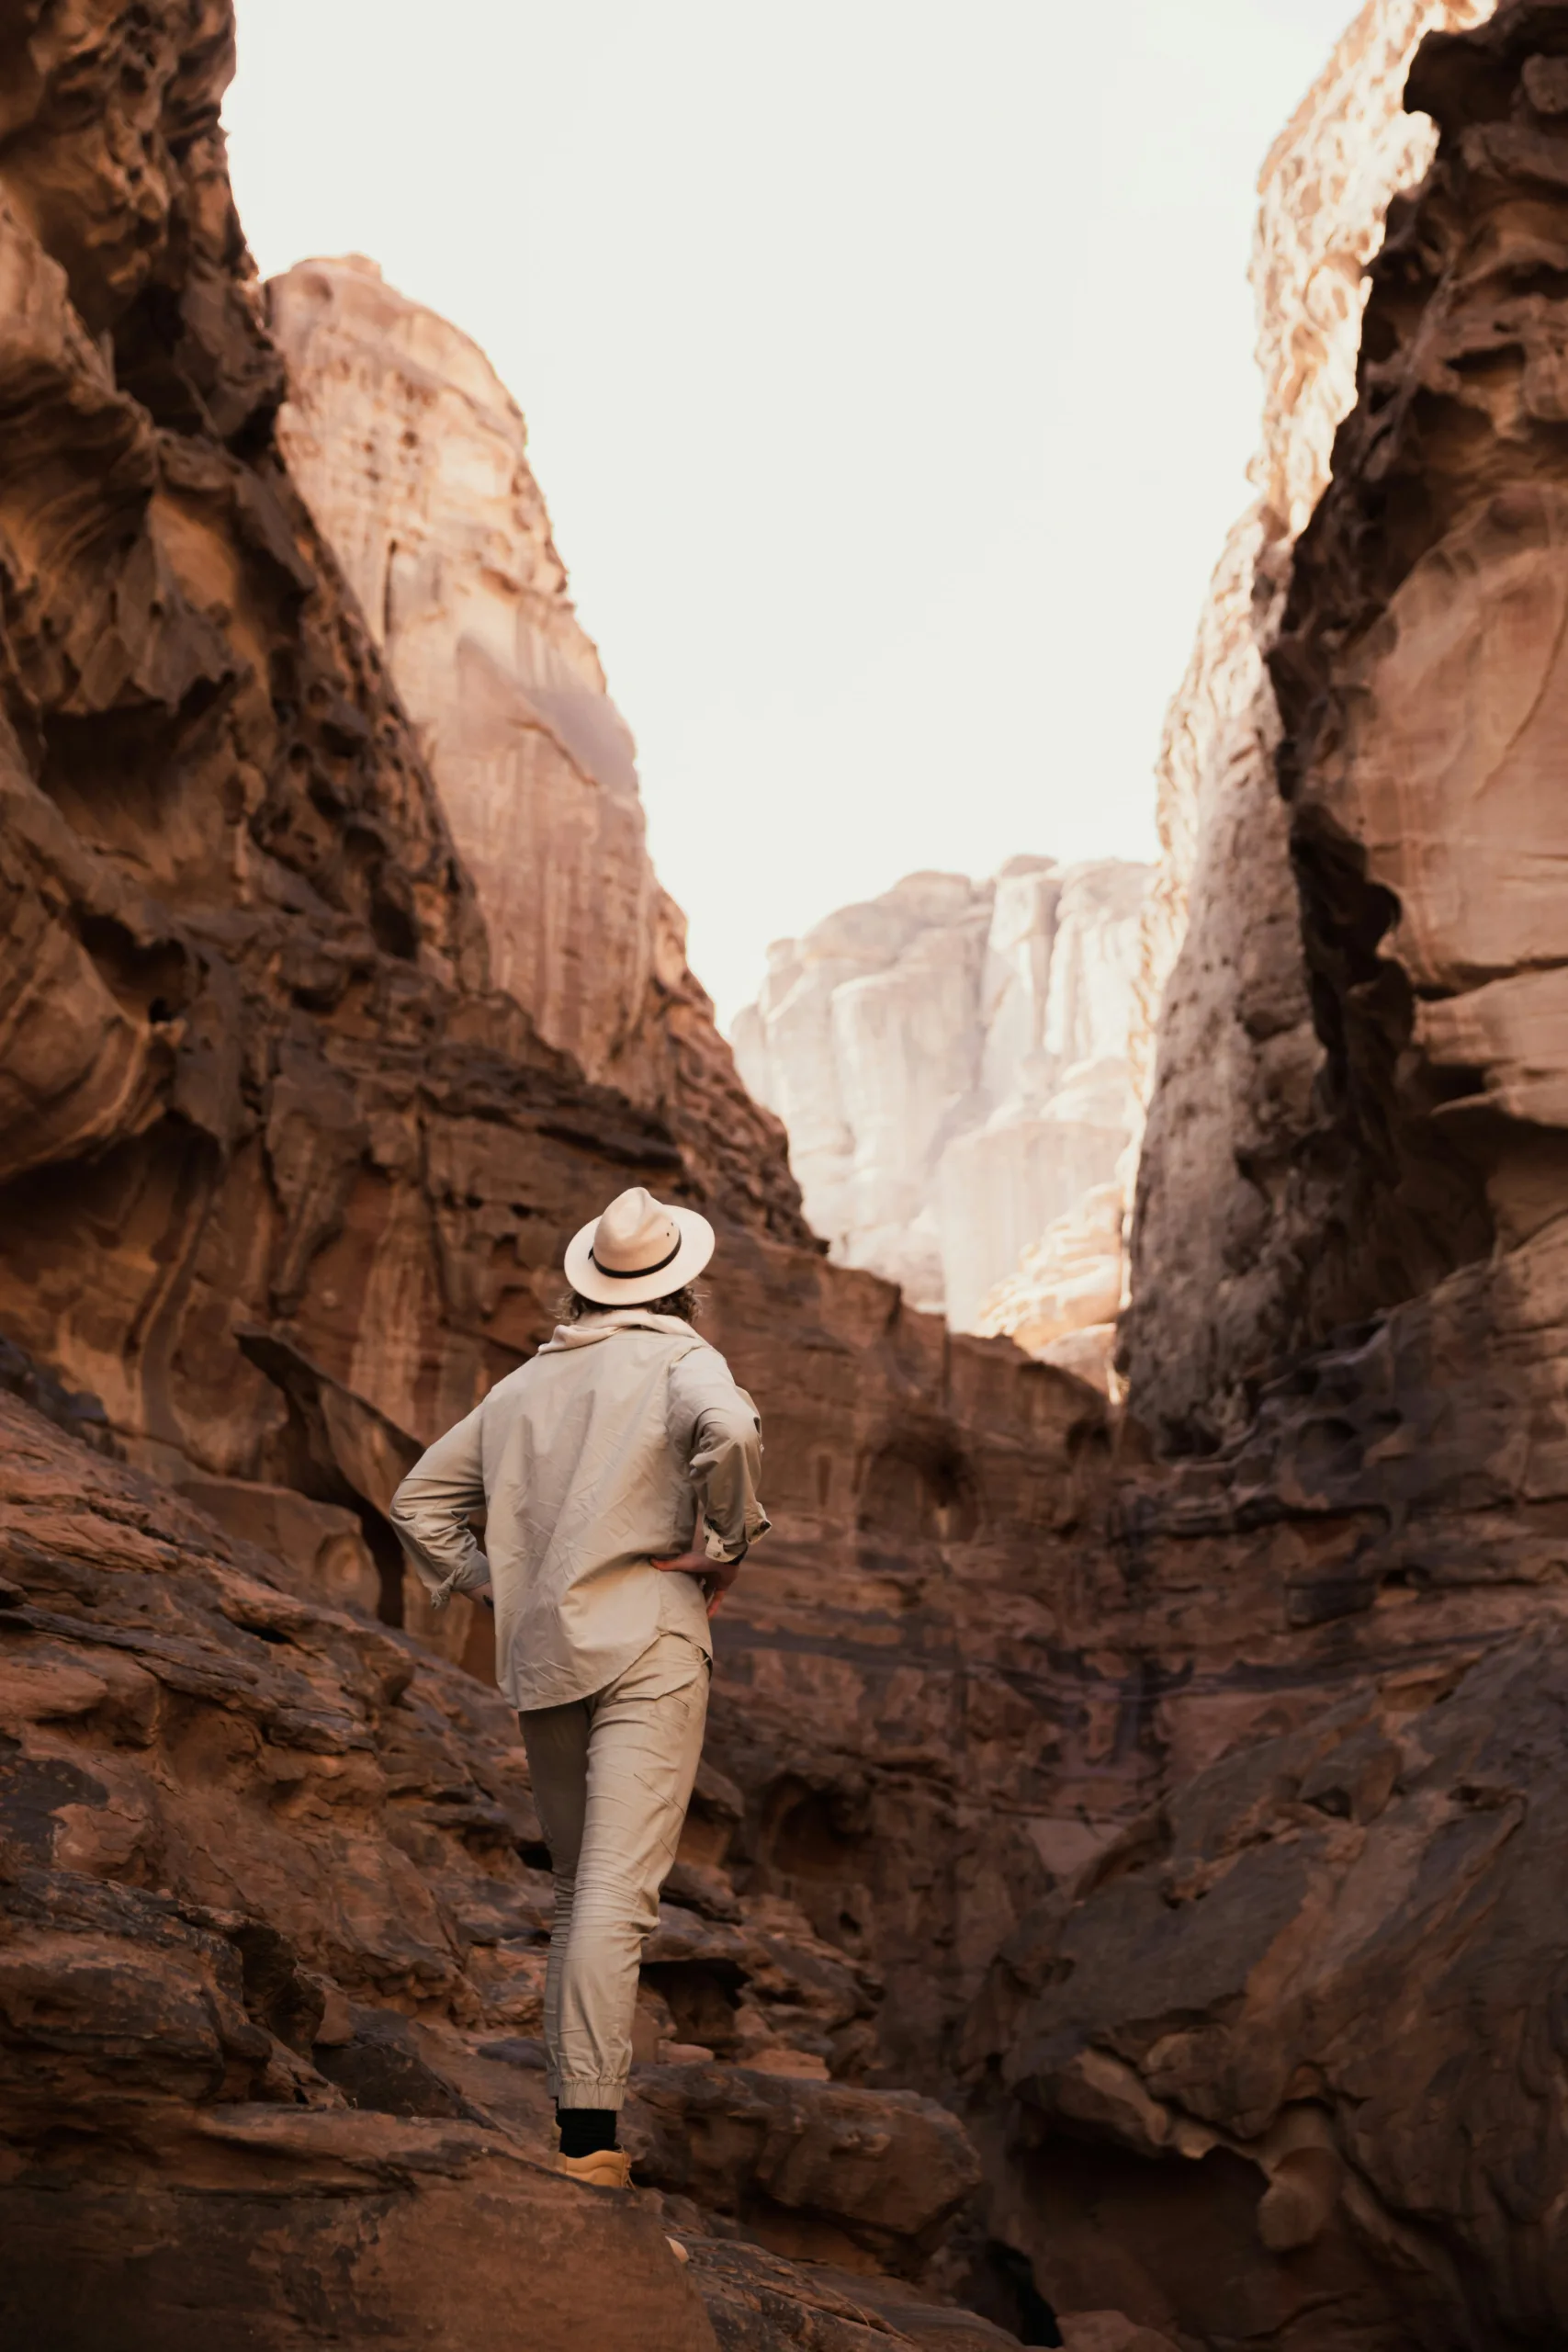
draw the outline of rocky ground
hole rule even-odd
[[[726,1865],[746,1799],[705,1763],[683,1852],[647,1955],[637,2071],[625,2129],[638,2186],[624,2195],[581,2189],[553,2176],[539,2025],[550,1884],[513,1719],[478,1680],[360,1611],[326,1606],[297,1577],[13,1396],[0,1394],[0,2183],[8,2246],[0,2312],[29,2346],[193,2346],[220,2327],[255,2346],[375,2340],[757,2347],[931,2345],[968,2352],[1017,2339],[950,2299],[967,2274],[980,2162],[958,2118],[925,2097],[830,2077],[827,2052],[874,2073],[880,1985],[780,1894],[741,1893]],[[505,2312],[522,2295],[528,2326],[514,2335]]]

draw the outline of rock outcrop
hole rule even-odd
[[[1382,1308],[1481,1285],[1500,1337],[1520,1288],[1534,1292],[1539,1356],[1555,1370],[1562,1305],[1549,1274],[1565,1191],[1562,917],[1557,885],[1566,830],[1551,784],[1559,669],[1555,546],[1562,489],[1552,370],[1567,312],[1549,263],[1568,218],[1555,193],[1568,170],[1563,12],[1515,5],[1473,36],[1428,40],[1413,71],[1410,98],[1439,122],[1438,159],[1419,195],[1393,212],[1368,310],[1358,407],[1337,445],[1334,480],[1299,548],[1272,668],[1284,729],[1280,762],[1325,1059],[1315,1118],[1260,1255],[1310,1338]],[[1293,1233],[1308,1218],[1325,1241],[1309,1266],[1294,1264]]]
[[[738,1897],[722,1864],[742,1805],[721,1774],[704,1767],[682,1887],[649,1949],[643,2020],[649,2052],[626,2123],[643,2189],[623,2196],[581,2188],[552,2175],[539,2026],[550,1882],[513,1722],[498,1697],[408,1636],[327,1605],[132,1471],[93,1455],[20,1403],[0,1396],[0,2191],[7,2248],[0,2302],[8,2339],[47,2348],[200,2346],[220,2327],[264,2345],[337,2344],[354,2333],[401,2346],[485,2340],[527,2276],[531,2345],[782,2346],[803,2340],[825,2299],[880,2344],[941,2342],[967,2352],[1015,2339],[906,2284],[907,2332],[759,2247],[897,2275],[922,2269],[980,2175],[957,2120],[927,2099],[827,2080],[822,2029],[874,2011],[874,1987],[779,1896]],[[671,2013],[728,2044],[723,2056],[674,2039]],[[759,2285],[773,2323],[746,2316]],[[677,2266],[670,2229],[694,2256]]]
[[[1568,160],[1568,7],[1517,0],[1479,28],[1431,35],[1414,60],[1408,102],[1437,124],[1438,153],[1421,187],[1393,207],[1365,316],[1356,407],[1337,437],[1331,480],[1282,581],[1274,684],[1290,917],[1247,943],[1263,980],[1279,948],[1310,975],[1318,1060],[1308,1134],[1287,1153],[1257,1241],[1259,1362],[1279,1329],[1293,1334],[1292,1360],[1259,1385],[1243,1427],[1200,1463],[1119,1467],[1113,1521],[1120,1567],[1097,1596],[1101,1640],[1148,1658],[1157,1799],[1000,1954],[967,2044],[979,2100],[996,2098],[992,2165],[1013,2189],[994,2211],[1064,2299],[1123,2245],[1129,2308],[1183,2340],[1425,2351],[1557,2342],[1568,2322],[1557,2216],[1568,2182],[1558,2107],[1562,1934],[1544,1859],[1562,1810],[1564,1204],[1554,904],[1562,865],[1549,775],[1557,670],[1555,515]],[[1223,1328],[1205,1364],[1223,1427],[1231,1340]]]
[[[174,1475],[293,1484],[290,1405],[238,1328],[264,1328],[400,1429],[422,1434],[466,1406],[550,1320],[561,1236],[614,1169],[686,1193],[751,1231],[808,1244],[777,1135],[739,1092],[692,1091],[682,1141],[655,1114],[591,1083],[491,981],[486,933],[422,751],[356,608],[276,454],[271,423],[285,386],[227,194],[215,111],[229,20],[220,6],[163,9],[132,75],[140,19],[105,6],[81,21],[25,10],[0,61],[22,119],[4,152],[1,545],[9,584],[0,792],[4,794],[5,1009],[0,1018],[0,1322],[70,1385],[94,1392],[138,1457]],[[366,1480],[321,1469],[319,1499],[357,1510]],[[81,86],[92,130],[69,130],[59,112],[65,85]]]
[[[373,261],[305,261],[266,288],[267,319],[287,365],[288,391],[276,425],[279,450],[352,591],[418,734],[487,930],[491,981],[523,1006],[544,1041],[570,1054],[592,1082],[609,1084],[671,1126],[705,1178],[767,1169],[777,1203],[789,1201],[781,1136],[739,1085],[707,999],[685,964],[685,920],[656,878],[648,852],[631,735],[609,695],[596,651],[576,616],[541,493],[527,460],[525,419],[481,351],[452,324],[389,288]]]
[[[1063,870],[1047,859],[1018,858],[980,886],[958,875],[913,874],[877,899],[838,910],[801,939],[774,945],[763,995],[735,1022],[736,1057],[751,1090],[784,1118],[807,1216],[837,1262],[867,1267],[900,1283],[913,1306],[944,1314],[954,1329],[1011,1329],[1006,1307],[987,1295],[1017,1270],[1023,1251],[1114,1174],[1133,1125],[1125,1059],[1138,911],[1146,869],[1115,860]],[[1045,1307],[1034,1301],[1032,1334],[1043,1349],[1065,1326],[1045,1329]],[[1109,1282],[1114,1301],[1121,1290],[1119,1240]]]
[[[1559,2033],[1560,1938],[1537,1853],[1564,1800],[1561,1736],[1562,1431],[1568,1418],[1560,1356],[1536,1352],[1564,1253],[1544,1236],[1505,1286],[1483,1262],[1296,1366],[1268,1388],[1246,1436],[1201,1463],[1118,1466],[1108,1555],[1078,1600],[1103,1660],[1142,1661],[1143,1698],[1122,1759],[1136,1758],[1145,1796],[1108,1845],[1068,1873],[998,1959],[966,2041],[979,2135],[999,2188],[993,2225],[1032,2252],[1048,2294],[1073,2302],[1119,2258],[1126,2307],[1185,2342],[1253,2341],[1316,2352],[1457,2352],[1474,2344],[1552,2343],[1565,2323],[1553,2217],[1568,2164],[1547,2082]]]
[[[1274,760],[1280,722],[1265,664],[1277,633],[1292,548],[1327,481],[1335,431],[1354,400],[1366,265],[1381,243],[1389,198],[1421,177],[1434,149],[1433,125],[1402,107],[1410,59],[1427,30],[1470,26],[1490,12],[1491,0],[1369,0],[1264,164],[1253,267],[1264,401],[1262,442],[1251,469],[1257,499],[1232,533],[1215,571],[1188,673],[1170,706],[1156,775],[1161,859],[1145,907],[1132,1050],[1136,1090],[1146,1110],[1132,1234],[1129,1306],[1119,1346],[1136,1410],[1169,1442],[1206,1443],[1246,1416],[1250,1380],[1309,1334],[1266,1259],[1265,1234],[1313,1128],[1321,1065]]]
[[[1568,2322],[1554,2215],[1568,2186],[1568,2146],[1545,2084],[1562,2065],[1559,1979],[1564,1932],[1551,1857],[1564,1833],[1564,1631],[1560,1619],[1487,1650],[1393,1671],[1348,1692],[1315,1718],[1213,1762],[1127,1842],[1075,1904],[1047,1905],[1002,1951],[975,2024],[976,2052],[992,2057],[1018,2105],[1013,2188],[1004,2223],[1027,2243],[1049,2212],[1054,2243],[1042,2261],[1056,2292],[1102,2277],[1111,2242],[1127,2249],[1129,2304],[1195,2339],[1396,2348],[1554,2341]]]

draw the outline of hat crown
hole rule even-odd
[[[601,1268],[615,1273],[637,1274],[654,1270],[675,1255],[681,1244],[681,1229],[674,1216],[643,1187],[634,1187],[622,1193],[603,1212],[593,1231],[592,1258]]]

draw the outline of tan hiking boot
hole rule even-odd
[[[557,2171],[571,2179],[598,2188],[625,2188],[630,2185],[630,2157],[620,2150],[601,2150],[585,2156],[574,2158],[557,2154],[553,2160]]]

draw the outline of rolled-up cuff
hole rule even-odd
[[[621,2109],[626,2097],[627,2082],[625,2076],[615,2078],[575,2078],[562,2081],[555,2093],[557,2105],[563,2109],[584,2109],[605,2110]]]
[[[491,1592],[491,1581],[487,1564],[482,1577],[473,1577],[469,1568],[462,1567],[452,1571],[430,1592],[430,1603],[433,1614],[444,1611],[455,1592],[463,1592],[475,1597]]]
[[[707,1557],[716,1563],[738,1566],[745,1558],[751,1544],[769,1531],[771,1523],[765,1514],[761,1514],[743,1534],[736,1538],[726,1538],[709,1523],[704,1526],[704,1547]]]

